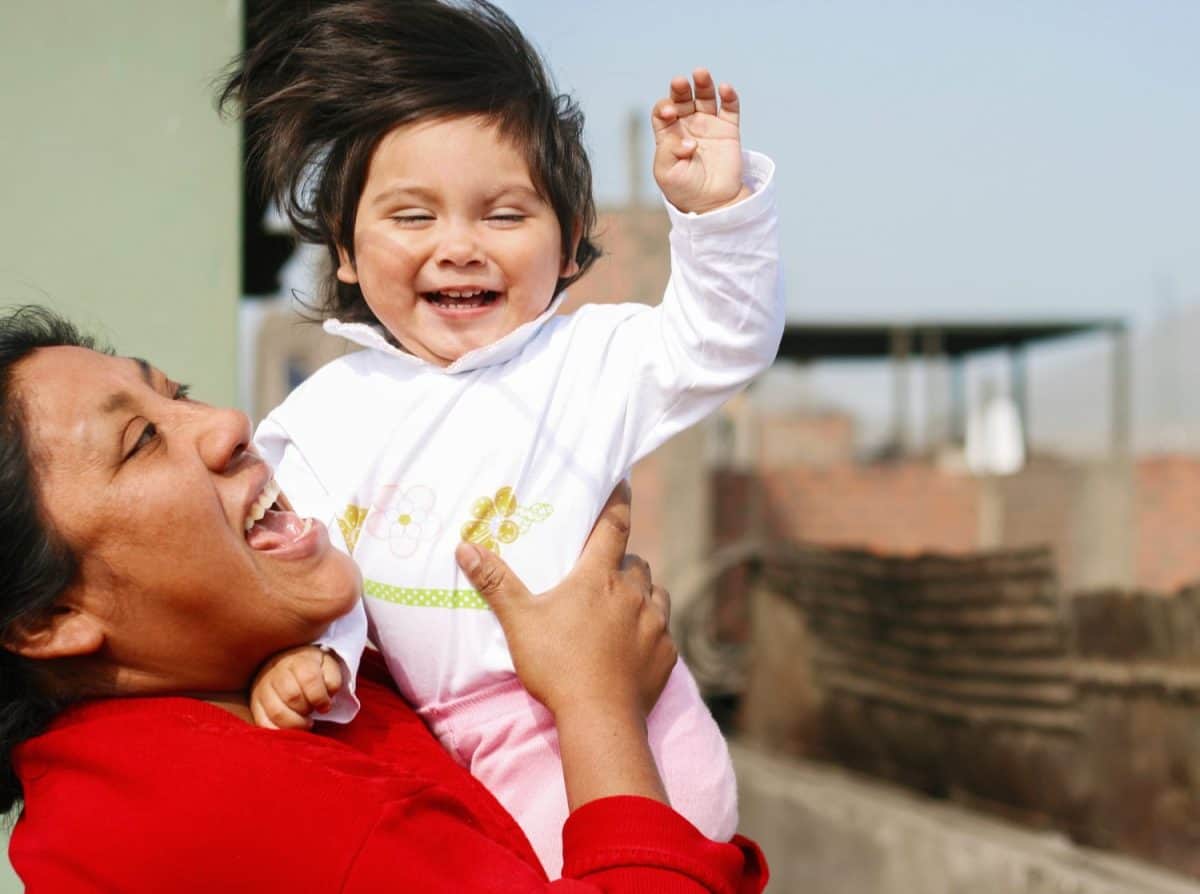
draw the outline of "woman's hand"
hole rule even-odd
[[[574,569],[559,585],[535,598],[499,557],[472,544],[460,544],[455,557],[483,598],[489,603],[504,629],[516,670],[524,686],[556,716],[565,708],[575,709],[585,702],[618,710],[634,707],[644,715],[653,707],[676,661],[676,651],[667,631],[669,597],[664,588],[653,586],[648,565],[639,558],[625,555],[630,519],[629,487],[623,483],[613,492],[600,515]]]
[[[535,598],[499,557],[472,544],[459,544],[456,559],[483,598],[490,604],[505,632],[518,676],[531,694],[551,711],[558,729],[569,803],[572,809],[594,798],[618,794],[635,794],[667,801],[645,737],[645,716],[657,700],[678,657],[667,630],[669,598],[665,590],[652,584],[648,566],[640,559],[625,556],[630,520],[629,487],[623,483],[613,492],[598,519],[573,571],[559,585]]]

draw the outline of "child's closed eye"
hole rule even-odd
[[[400,225],[405,226],[419,225],[431,222],[435,219],[433,215],[428,213],[409,213],[407,214],[395,215],[391,218]]]
[[[487,220],[491,222],[510,223],[520,223],[527,219],[527,215],[516,213],[501,213],[487,216]]]

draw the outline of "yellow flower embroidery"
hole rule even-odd
[[[501,543],[511,544],[534,523],[543,521],[550,516],[553,510],[549,504],[539,503],[524,507],[519,505],[512,488],[506,486],[499,489],[493,497],[481,497],[474,502],[471,511],[473,518],[463,525],[460,536],[466,541],[476,543],[493,552],[499,553]]]
[[[361,507],[349,503],[341,516],[336,521],[349,551],[353,553],[368,512],[368,507]]]

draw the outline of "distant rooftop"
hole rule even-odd
[[[982,320],[814,321],[793,321],[786,326],[779,354],[780,359],[805,360],[834,359],[884,359],[894,357],[898,351],[915,354],[929,352],[951,357],[957,357],[980,351],[1005,348],[1016,349],[1036,342],[1089,333],[1125,331],[1126,323],[1122,318],[1093,318],[1089,319]]]

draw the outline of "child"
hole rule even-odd
[[[676,80],[654,110],[654,173],[672,216],[672,273],[661,306],[587,306],[571,317],[555,316],[563,292],[599,255],[591,240],[595,215],[580,112],[568,98],[556,94],[540,59],[510,19],[491,5],[348,0],[269,21],[226,87],[224,99],[240,99],[268,181],[302,235],[327,245],[337,280],[322,305],[328,331],[366,349],[329,363],[264,420],[255,439],[298,511],[336,521],[364,577],[365,611],[338,621],[324,642],[354,672],[367,625],[397,684],[449,751],[487,785],[524,828],[552,878],[562,870],[559,834],[567,809],[552,720],[519,685],[499,626],[454,562],[460,540],[498,552],[535,593],[554,585],[570,570],[599,510],[635,461],[711,412],[772,361],[781,335],[783,314],[770,160],[740,150],[737,94],[702,70]],[[712,838],[729,839],[737,825],[735,784],[725,744],[682,663],[646,722],[671,804]],[[260,675],[253,694],[257,715],[276,725],[302,725],[329,700],[315,646],[278,656]],[[326,718],[347,720],[355,706],[346,690]]]

